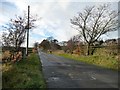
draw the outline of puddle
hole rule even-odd
[[[96,80],[96,79],[92,74],[84,72],[80,73],[69,73],[68,76],[73,80]]]
[[[71,66],[71,65],[63,63],[60,65],[65,66]]]
[[[47,80],[52,81],[57,81],[61,78],[57,77],[51,77]]]

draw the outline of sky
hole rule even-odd
[[[7,23],[8,23],[11,18],[15,18],[15,15],[23,15],[24,11],[27,11],[28,5],[30,5],[30,13],[31,15],[35,15],[37,14],[41,19],[39,20],[35,23],[37,27],[30,30],[29,42],[29,46],[32,47],[36,41],[40,43],[43,39],[49,38],[48,37],[52,36],[56,39],[61,42],[61,41],[65,41],[69,40],[72,36],[79,34],[79,32],[71,27],[70,19],[74,17],[78,12],[82,12],[82,11],[86,6],[90,6],[102,4],[108,2],[111,4],[111,8],[115,10],[118,10],[118,1],[120,0],[100,0],[100,2],[97,1],[99,0],[1,0],[0,3],[0,36],[1,36],[3,31],[1,27]],[[116,31],[117,32],[112,32],[102,36],[103,39],[116,38],[118,37],[118,32]],[[22,45],[25,46],[26,46],[26,42]]]

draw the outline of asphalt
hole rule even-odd
[[[59,56],[56,56],[51,54],[47,54],[43,52],[39,52],[40,59],[42,63],[44,77],[45,77],[47,83],[47,87],[50,88],[118,88],[118,72],[116,71],[111,70],[96,66],[92,65],[77,61],[69,59],[64,58]]]

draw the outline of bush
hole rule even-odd
[[[2,57],[2,61],[5,62],[6,62],[11,59],[11,55],[10,51],[6,50],[8,51],[3,52]]]

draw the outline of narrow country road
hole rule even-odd
[[[42,64],[43,68],[43,72],[47,83],[48,88],[118,88],[118,72],[106,69],[92,65],[87,64],[80,62],[68,59],[50,54],[42,53],[44,52],[39,52],[39,54]]]

